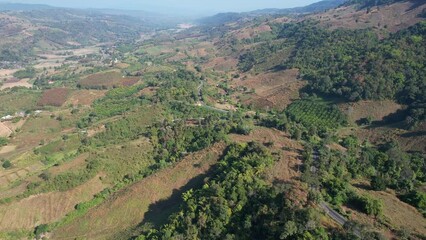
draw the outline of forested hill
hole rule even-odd
[[[356,4],[361,6],[362,8],[369,7],[377,6],[386,4],[390,4],[398,2],[404,2],[408,0],[350,0],[348,1],[344,4],[348,6],[351,5]],[[423,1],[419,0],[418,2],[422,2]],[[415,2],[416,0],[412,1]]]
[[[230,22],[239,20],[245,18],[251,18],[259,16],[272,15],[278,15],[301,14],[319,12],[330,9],[334,8],[346,2],[348,0],[324,0],[304,7],[300,7],[284,9],[265,9],[257,10],[249,12],[237,13],[233,12],[225,13],[221,13],[210,17],[204,18],[199,20],[199,23],[207,25],[219,25]]]
[[[34,10],[49,9],[53,9],[56,7],[48,6],[50,5],[38,4],[29,4],[11,3],[0,3],[0,11],[27,11]]]

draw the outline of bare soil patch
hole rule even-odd
[[[2,122],[0,122],[0,137],[8,137],[14,132]]]
[[[34,85],[28,82],[29,79],[22,79],[17,81],[13,81],[7,82],[9,81],[4,82],[2,86],[1,85],[0,90],[4,90],[9,88],[18,87],[32,88],[33,86]]]

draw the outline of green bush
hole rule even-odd
[[[12,167],[12,163],[8,160],[7,160],[3,162],[2,167],[6,169],[8,169]]]

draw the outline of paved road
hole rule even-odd
[[[348,220],[340,214],[334,210],[330,207],[329,207],[327,203],[323,202],[321,202],[320,205],[322,209],[326,212],[326,214],[339,224],[342,226],[345,225]]]
[[[339,213],[330,207],[327,203],[323,201],[319,204],[322,209],[324,210],[327,215],[340,225],[343,226],[349,221],[343,216]],[[320,152],[319,154],[318,149],[314,149],[313,152],[313,157],[314,161],[318,161],[320,157]],[[359,230],[355,229],[353,233],[358,237],[361,238],[361,234]]]

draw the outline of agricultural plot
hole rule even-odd
[[[310,126],[315,127],[319,129],[334,129],[347,123],[346,116],[342,113],[341,113],[337,107],[331,106],[324,102],[320,99],[305,99],[297,101],[292,104],[286,109],[286,113],[295,121],[301,123],[306,126]]]
[[[17,112],[29,110],[34,110],[41,95],[39,91],[24,89],[13,89],[15,90],[5,91],[0,93],[0,115],[3,116],[9,114],[13,114]]]
[[[132,86],[139,82],[140,78],[136,77],[124,77],[120,72],[114,71],[109,71],[111,72],[107,72],[95,74],[89,76],[79,81],[79,85],[81,88],[94,89],[108,89],[116,87],[125,86]]]
[[[51,89],[44,92],[41,98],[38,103],[39,106],[54,106],[59,107],[63,105],[66,101],[70,91],[70,89],[64,88],[57,88],[55,89]]]

